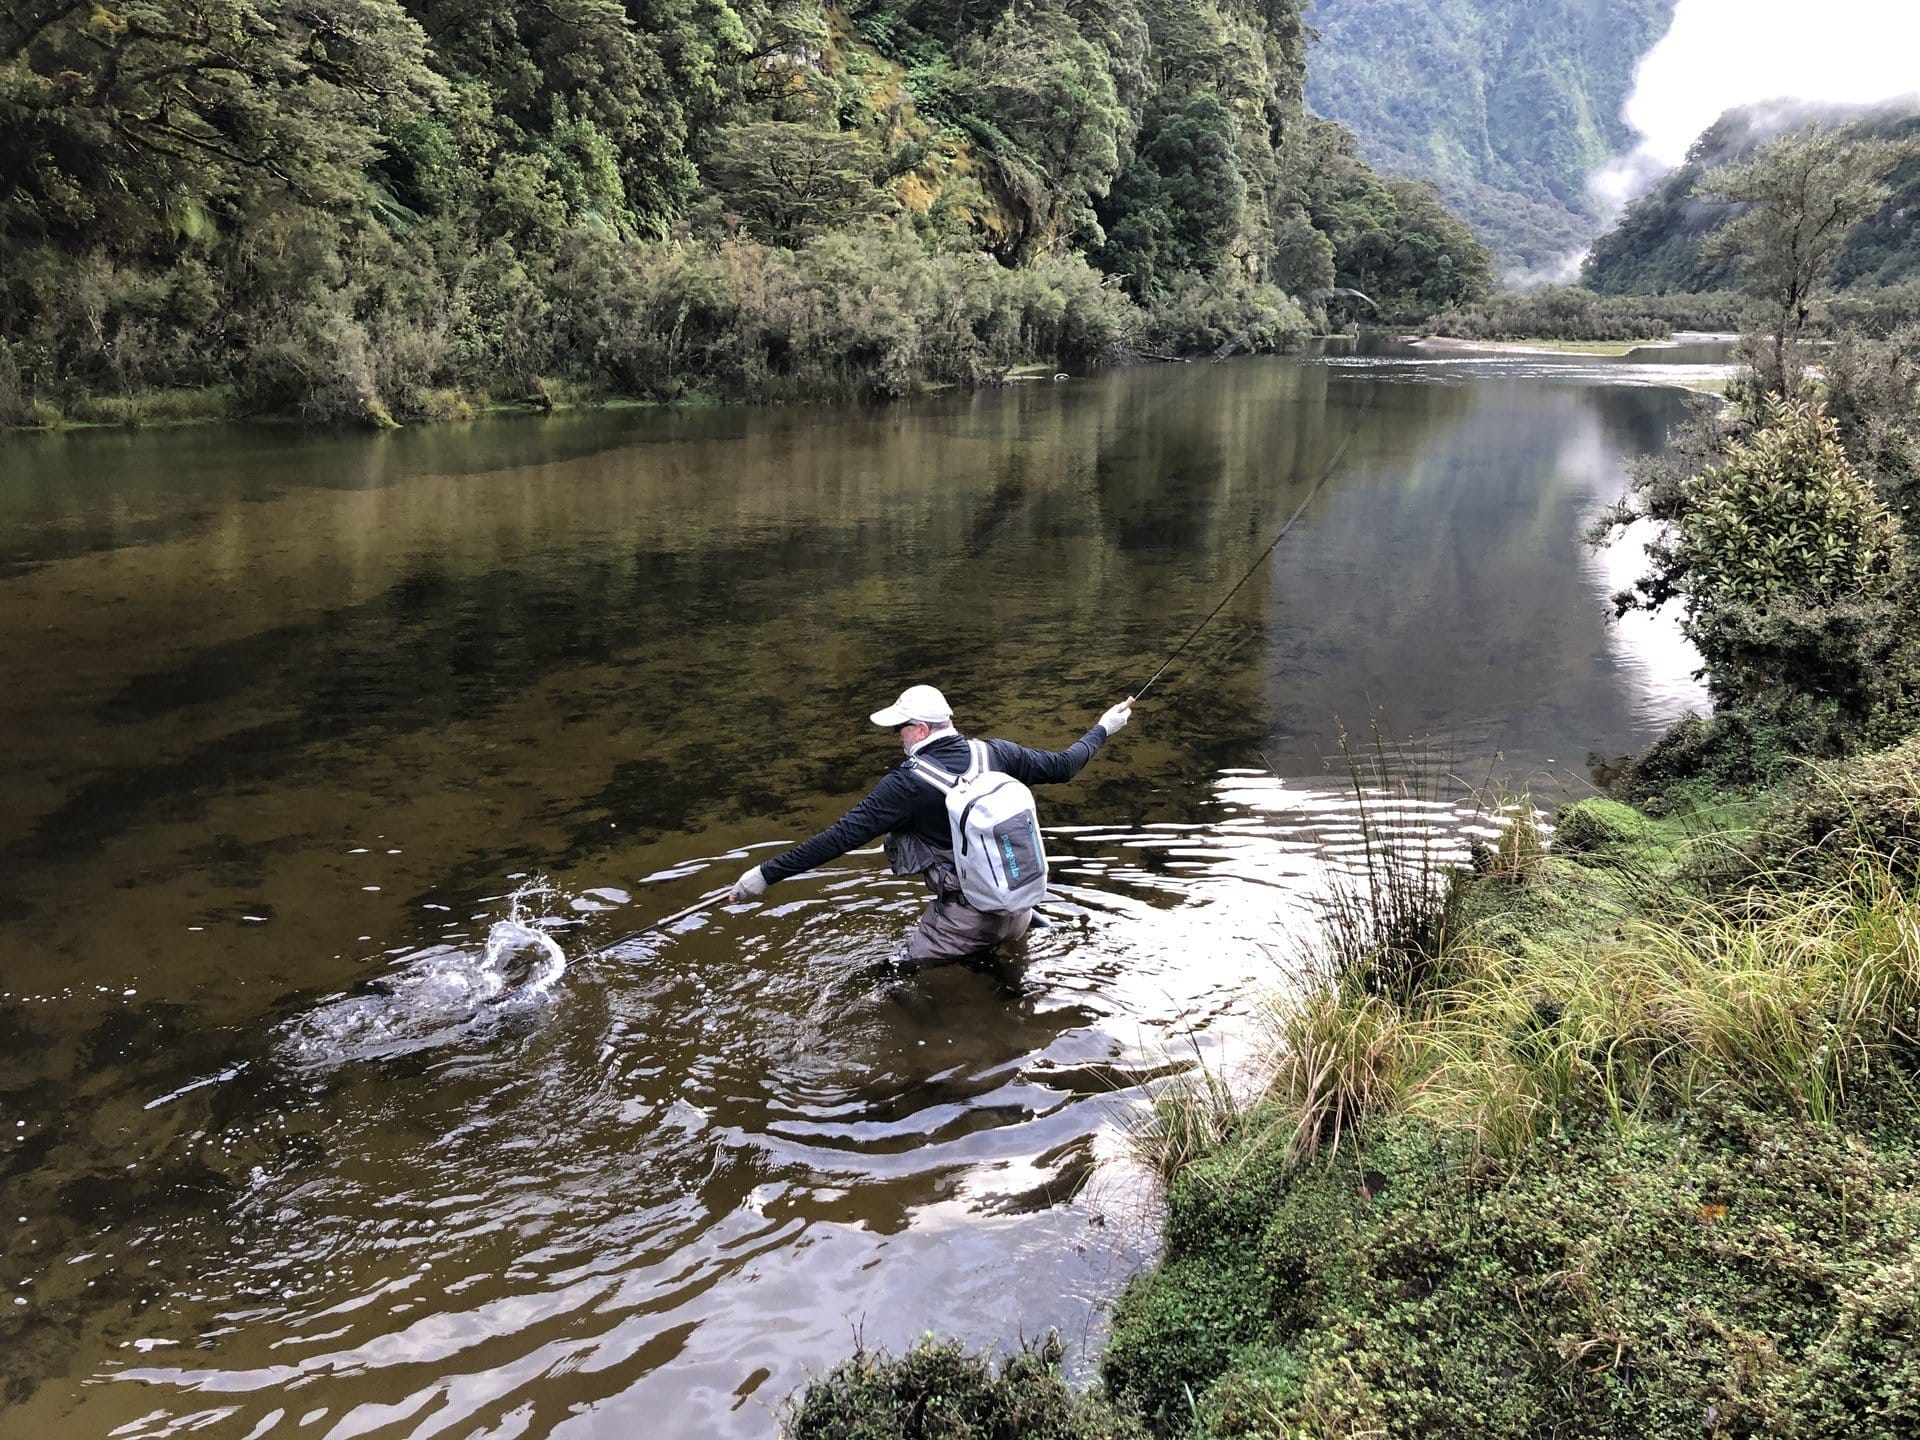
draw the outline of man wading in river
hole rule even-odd
[[[832,826],[773,859],[748,870],[735,884],[728,898],[737,902],[759,898],[772,883],[803,873],[885,835],[885,849],[895,873],[924,875],[934,897],[904,943],[902,959],[916,966],[961,958],[1024,935],[1032,921],[1031,901],[1014,909],[984,909],[969,900],[982,894],[971,876],[964,894],[955,854],[948,795],[971,781],[976,795],[996,787],[976,780],[982,771],[1030,784],[1070,781],[1130,718],[1131,698],[1112,706],[1088,732],[1064,752],[1037,750],[1003,739],[972,741],[953,728],[951,708],[936,688],[918,684],[906,690],[893,705],[870,716],[874,724],[896,730],[907,758],[883,777],[869,795]],[[1016,884],[1025,841],[1016,833],[1004,841]],[[1032,829],[1031,808],[1015,812],[996,834]],[[1034,856],[1038,860],[1038,830],[1031,834]],[[1045,889],[1042,861],[1038,889]]]

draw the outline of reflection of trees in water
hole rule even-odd
[[[1461,386],[1389,385],[1389,391],[1451,394],[1460,398],[1440,416],[1402,405],[1391,416],[1398,433],[1381,465],[1349,480],[1318,514],[1312,542],[1273,578],[1274,614],[1290,641],[1272,653],[1267,681],[1285,750],[1289,737],[1330,734],[1333,716],[1354,728],[1376,715],[1394,734],[1452,734],[1466,750],[1504,751],[1522,768],[1552,759],[1575,768],[1588,748],[1626,747],[1648,737],[1608,657],[1606,598],[1595,593],[1581,534],[1593,508],[1622,489],[1631,445],[1664,442],[1663,425],[1679,415],[1680,400],[1669,392],[1538,383]]]

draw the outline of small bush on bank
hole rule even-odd
[[[1630,767],[1620,794],[1639,799],[1687,779],[1734,787],[1771,783],[1783,764],[1892,744],[1920,725],[1920,615],[1910,576],[1913,539],[1886,497],[1901,493],[1858,443],[1870,430],[1898,450],[1885,428],[1862,421],[1856,401],[1868,387],[1858,367],[1843,371],[1848,430],[1816,403],[1742,391],[1737,406],[1725,415],[1698,414],[1677,437],[1674,455],[1639,465],[1632,493],[1594,529],[1599,538],[1641,519],[1659,522],[1663,534],[1647,547],[1651,571],[1614,599],[1619,613],[1681,601],[1683,630],[1699,649],[1715,712],[1711,720],[1685,721]]]
[[[1059,1374],[1064,1351],[1057,1337],[1050,1336],[995,1364],[990,1356],[969,1353],[958,1345],[925,1338],[899,1357],[863,1348],[808,1386],[784,1420],[781,1433],[789,1440],[1146,1440],[1147,1431],[1132,1417],[1112,1407],[1101,1396],[1074,1391]]]

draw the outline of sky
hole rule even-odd
[[[1640,138],[1636,149],[1607,163],[1589,182],[1596,194],[1617,208],[1644,191],[1663,174],[1683,161],[1691,142],[1729,107],[1780,98],[1867,103],[1920,93],[1920,0],[1679,0],[1672,28],[1641,63],[1623,115]]]

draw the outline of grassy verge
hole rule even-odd
[[[1389,881],[1377,925],[1335,924],[1326,964],[1275,1016],[1272,1085],[1255,1104],[1236,1110],[1206,1081],[1164,1096],[1143,1145],[1169,1185],[1165,1258],[1120,1301],[1094,1405],[1162,1436],[1491,1436],[1495,1437],[1908,1436],[1920,1432],[1920,906],[1909,893],[1920,849],[1920,742],[1804,778],[1768,798],[1658,818],[1598,799],[1563,810],[1550,848],[1522,824],[1476,858],[1477,875],[1441,885]],[[974,1436],[1002,1431],[879,1426],[842,1434]],[[1406,913],[1408,894],[1431,896],[1426,917]]]
[[[1103,1367],[1106,1383],[1164,1436],[1492,1435],[1496,1436],[1905,1435],[1920,1431],[1920,1127],[1913,1086],[1920,1069],[1920,912],[1902,880],[1907,862],[1866,800],[1913,766],[1881,760],[1808,785],[1766,817],[1747,809],[1659,821],[1603,800],[1563,813],[1554,851],[1454,890],[1450,938],[1399,994],[1377,984],[1378,960],[1350,949],[1278,1017],[1275,1082],[1211,1150],[1172,1171],[1166,1260],[1123,1298]],[[1915,797],[1901,788],[1880,813],[1910,814]]]

